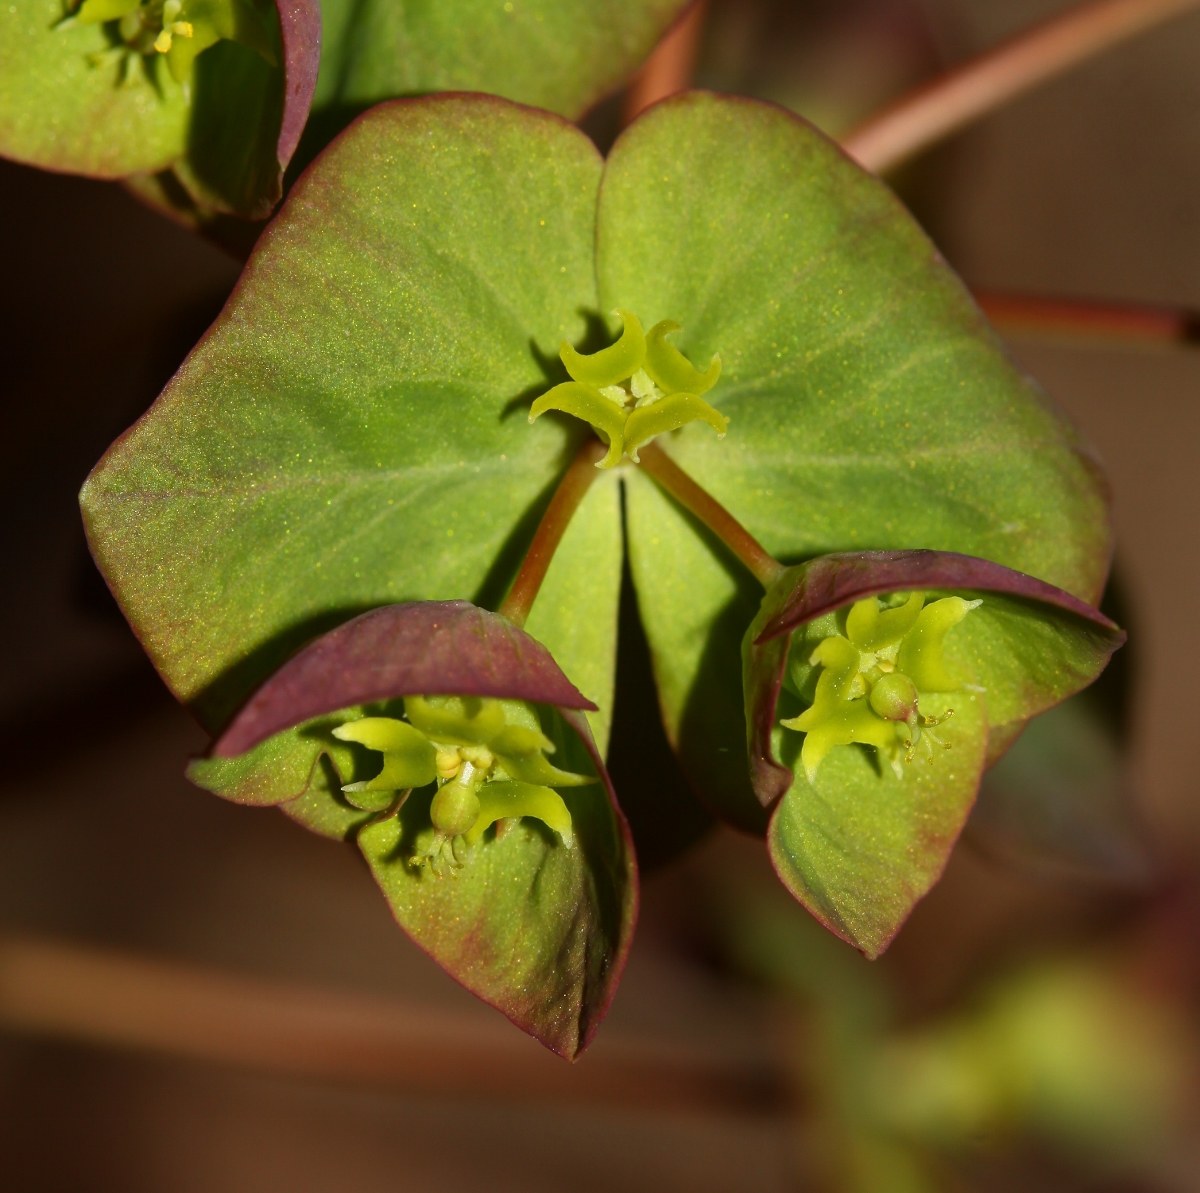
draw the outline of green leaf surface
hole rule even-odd
[[[386,99],[434,91],[484,91],[574,118],[631,74],[686,5],[687,0],[432,0],[325,0],[322,5],[324,49],[313,110],[357,110]]]
[[[261,242],[227,308],[146,416],[112,448],[85,486],[81,499],[94,552],[149,653],[177,693],[215,730],[299,644],[360,610],[403,600],[477,597],[485,604],[500,599],[552,486],[574,451],[573,428],[548,418],[527,426],[522,399],[547,384],[541,361],[554,358],[560,338],[580,339],[594,297],[590,238],[600,162],[587,138],[557,120],[484,99],[413,101],[379,109],[343,138],[297,190]],[[619,555],[597,589],[613,593],[608,621],[615,622]]]
[[[987,724],[981,699],[972,693],[959,692],[922,699],[922,710],[936,716],[953,707],[954,717],[937,731],[950,748],[905,764],[901,778],[869,748],[853,745],[833,749],[810,784],[798,759],[803,735],[780,729],[776,734],[776,755],[795,772],[795,780],[772,814],[767,843],[776,873],[796,898],[823,924],[873,959],[884,951],[916,903],[939,878],[974,801],[986,757]]]
[[[982,599],[984,603],[961,623],[947,640],[947,657],[984,690],[989,724],[994,730],[1025,722],[1090,684],[1105,666],[1114,648],[1114,635],[1109,629],[1026,599],[989,591],[962,592],[958,595]]]
[[[855,548],[923,547],[980,555],[1047,580],[1088,600],[1097,597],[1108,566],[1109,522],[1098,469],[1071,429],[1012,365],[958,280],[892,193],[798,117],[748,101],[691,93],[657,105],[625,132],[609,156],[598,210],[597,261],[601,307],[634,309],[647,326],[667,317],[683,325],[674,342],[694,362],[721,355],[721,379],[705,398],[731,419],[726,440],[718,442],[707,427],[689,426],[661,441],[674,460],[728,508],[774,556],[786,561]],[[669,728],[685,721],[688,709],[741,686],[736,636],[677,631],[677,626],[708,624],[734,591],[727,558],[693,525],[679,527],[694,541],[662,550],[663,509],[642,512],[651,491],[631,484],[628,491],[629,552],[646,624]],[[702,741],[683,746],[685,767],[715,807],[731,804]]]

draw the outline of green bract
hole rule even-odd
[[[978,558],[930,551],[869,551],[825,555],[782,572],[770,586],[744,640],[746,710],[752,783],[762,804],[773,809],[768,834],[771,856],[781,880],[817,918],[870,956],[883,951],[915,904],[940,874],[975,799],[984,765],[1009,745],[1026,721],[1079,691],[1098,675],[1125,635],[1096,609],[1037,579]]]
[[[528,426],[530,406],[559,383],[599,390],[631,344],[599,357],[602,312],[633,311],[646,321],[645,373],[657,387],[695,395],[717,376],[692,367],[720,356],[720,382],[705,394],[729,435],[693,423],[661,434],[659,445],[784,562],[855,546],[937,548],[995,560],[1094,601],[1104,581],[1110,544],[1099,474],[1072,431],[1010,363],[963,288],[891,192],[800,119],[766,105],[693,92],[654,107],[627,130],[604,163],[584,134],[553,116],[482,96],[432,97],[381,105],[349,128],[305,175],[259,243],[228,306],[147,415],[108,452],[81,494],[91,547],[124,609],[171,687],[216,732],[300,643],[364,610],[401,601],[467,599],[494,610],[506,592],[547,502],[588,428],[551,410]],[[525,626],[599,710],[588,718],[603,750],[611,720],[621,553],[627,548],[668,732],[696,789],[731,821],[762,830],[767,818],[749,783],[739,646],[762,592],[727,550],[631,462],[601,474],[573,518]],[[548,834],[545,855],[498,849],[453,882],[420,888],[404,860],[414,826],[432,823],[416,795],[385,822],[346,805],[320,757],[337,755],[297,728],[223,763],[206,784],[235,798],[278,803],[321,832],[357,834],[401,923],[436,933],[470,915],[495,959],[529,906],[489,903],[498,882],[525,881],[546,924],[552,901],[593,881]],[[969,806],[993,727],[1017,727],[1031,712],[1018,700],[985,708],[973,689],[928,695],[914,676],[923,717],[955,710],[944,731],[952,763],[909,767],[907,774],[961,774],[962,802]],[[835,747],[818,766],[818,787],[864,755]],[[563,790],[577,840],[589,805],[582,788]],[[949,634],[963,636],[1002,602],[986,600]],[[1042,656],[1013,649],[1001,661],[1015,676]],[[853,810],[862,820],[890,814],[887,805]],[[510,855],[518,871],[489,870]],[[543,863],[559,877],[532,880]]]

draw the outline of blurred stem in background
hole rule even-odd
[[[931,82],[893,104],[843,139],[844,149],[868,170],[883,174],[974,121],[994,111],[1028,91],[1092,57],[1172,17],[1196,7],[1198,0],[1094,0],[1029,30]]]
[[[633,80],[626,94],[621,124],[629,124],[641,111],[655,103],[690,86],[698,57],[707,13],[707,0],[697,0],[659,44]]]

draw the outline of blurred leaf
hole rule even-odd
[[[1095,963],[1059,962],[1035,967],[994,984],[981,1008],[890,1039],[876,1055],[868,1110],[879,1127],[943,1147],[961,1148],[1022,1130],[1088,1163],[1152,1157],[1182,1110],[1193,1053],[1192,1034],[1172,1010],[1140,994],[1108,966]]]
[[[131,53],[127,63],[114,56],[99,66],[91,60],[120,44],[103,24],[60,23],[68,14],[62,0],[16,0],[0,9],[0,154],[43,168],[107,178],[154,173],[174,166],[193,199],[209,209],[260,218],[267,215],[281,196],[283,174],[297,146],[315,84],[320,50],[319,10],[313,0],[279,0],[258,10],[267,23],[278,66],[271,66],[245,45],[223,40],[197,57],[191,82],[181,85],[170,75],[164,55]]]
[[[689,0],[500,0],[439,0],[438,4],[409,0],[325,0],[322,5],[324,50],[313,110],[360,110],[382,100],[437,91],[468,91],[492,93],[574,119],[630,75],[683,10]]]
[[[1093,710],[1086,694],[1063,703],[1034,720],[1000,762],[986,773],[965,836],[985,854],[1021,868],[1079,880],[1137,887],[1145,885],[1154,871],[1144,828],[1137,817],[1122,756],[1110,731]]]

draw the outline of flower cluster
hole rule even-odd
[[[123,79],[128,79],[131,61],[136,54],[145,57],[164,55],[174,80],[182,84],[190,81],[195,57],[221,40],[233,40],[248,46],[270,64],[275,66],[276,60],[264,22],[248,0],[85,0],[78,10],[63,23],[98,24],[110,25],[115,44],[109,49],[90,57],[93,66],[104,66],[112,62],[120,62]]]
[[[556,768],[545,756],[556,748],[543,732],[535,709],[522,700],[450,696],[409,696],[404,699],[405,720],[388,717],[367,717],[346,723],[332,731],[340,740],[358,743],[383,754],[383,768],[373,779],[345,785],[343,792],[355,805],[374,810],[383,797],[385,810],[395,812],[413,789],[438,783],[430,808],[433,832],[431,841],[409,859],[414,866],[428,865],[438,875],[444,863],[452,871],[463,866],[487,829],[498,822],[498,835],[515,819],[526,816],[541,820],[570,848],[573,838],[571,814],[555,788],[589,784],[595,779]]]
[[[657,436],[698,420],[706,421],[723,439],[729,421],[700,396],[714,386],[720,374],[720,358],[716,355],[702,374],[666,339],[681,326],[670,320],[660,321],[645,334],[636,315],[626,310],[615,311],[624,324],[621,338],[614,344],[591,355],[581,354],[564,340],[559,354],[572,380],[556,386],[533,402],[529,418],[530,423],[548,410],[558,410],[588,422],[610,448],[597,467],[612,468],[627,453],[637,463],[638,448]]]
[[[931,763],[937,746],[951,748],[930,730],[953,715],[952,708],[938,717],[923,717],[918,708],[921,693],[958,691],[964,684],[944,660],[944,642],[947,632],[982,602],[949,596],[925,605],[925,594],[914,592],[881,599],[872,596],[854,603],[844,615],[843,631],[824,636],[806,656],[807,636],[799,657],[790,660],[786,683],[797,695],[810,697],[810,706],[797,717],[780,721],[785,728],[806,733],[800,756],[810,783],[832,747],[856,742],[875,746],[889,761],[899,777],[922,744]]]

